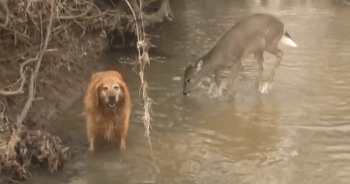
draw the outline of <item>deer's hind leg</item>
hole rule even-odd
[[[277,60],[275,64],[272,69],[268,79],[271,81],[273,81],[275,75],[275,71],[279,66],[281,62],[283,55],[284,54],[283,51],[276,47],[273,48],[268,50],[266,50],[277,57]]]
[[[283,51],[278,48],[278,44],[281,39],[283,35],[283,25],[282,25],[269,29],[269,31],[266,36],[266,44],[264,50],[269,52],[277,57],[277,60],[269,76],[269,80],[271,81],[274,79],[275,71],[279,66],[283,55]]]
[[[278,44],[281,39],[283,32],[283,28],[278,29],[280,30],[271,30],[270,35],[266,41],[267,45],[266,45],[264,50],[276,56],[277,58],[276,62],[269,76],[268,80],[272,81],[274,79],[275,71],[279,66],[283,55],[283,51],[278,48]],[[277,36],[273,34],[277,34],[278,32],[278,35]]]

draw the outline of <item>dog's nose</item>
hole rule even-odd
[[[110,95],[108,96],[109,100],[115,100],[116,96],[117,95]]]
[[[184,91],[183,90],[183,95],[187,95],[189,93]]]

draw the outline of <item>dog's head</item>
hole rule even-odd
[[[124,103],[125,84],[122,79],[119,73],[114,71],[108,71],[106,72],[99,72],[92,75],[90,83],[88,87],[85,99],[85,105],[87,109],[106,108],[116,108]]]
[[[111,81],[112,82],[106,83],[101,83],[101,85],[97,88],[98,90],[98,94],[100,103],[104,106],[112,108],[116,106],[119,101],[122,97],[123,96],[122,92],[121,87],[120,85]]]

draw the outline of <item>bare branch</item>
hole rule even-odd
[[[67,16],[58,16],[55,18],[62,19],[73,19],[80,18],[86,16],[88,12],[92,9],[93,5],[90,6],[90,7],[86,9],[87,10],[82,13],[78,15],[72,16],[73,15]]]
[[[0,91],[0,95],[5,96],[12,96],[17,95],[25,93],[24,92],[23,88],[26,80],[25,72],[21,72],[21,76],[17,81],[16,83],[20,81],[19,80],[21,81],[20,87],[17,90],[13,91]]]
[[[32,62],[37,61],[39,57],[39,52],[35,58],[31,58],[20,64],[20,71],[19,71],[22,75],[24,68],[24,66]]]
[[[145,23],[144,27],[152,23],[159,23],[164,21],[164,18],[166,18],[171,21],[173,18],[173,13],[170,7],[169,0],[164,0],[160,3],[162,3],[159,8],[158,11],[149,15],[144,13],[136,2],[136,0],[130,0],[130,3],[132,7],[135,12],[135,14],[140,14],[140,17],[143,17],[143,20]],[[141,8],[142,7],[142,3],[140,3]]]
[[[135,21],[136,29],[137,32],[135,33],[137,33],[138,41],[140,41],[140,35],[138,26],[137,22],[137,18],[134,10],[134,6],[135,8],[139,6],[137,6],[133,5],[133,6],[130,4],[128,0],[125,0],[129,7],[133,15]],[[140,56],[140,51],[138,48],[139,54]],[[135,2],[137,1],[133,1],[131,2]]]
[[[21,125],[29,110],[30,109],[35,98],[35,82],[37,78],[39,71],[42,59],[44,54],[46,53],[47,49],[51,34],[53,21],[53,14],[54,16],[53,8],[53,4],[51,4],[51,14],[49,19],[49,23],[47,27],[47,31],[45,41],[42,48],[41,52],[39,53],[39,57],[35,68],[34,73],[32,72],[31,78],[29,86],[29,92],[27,101],[21,113],[17,119],[17,123],[15,123],[19,126]]]
[[[35,83],[35,76],[33,71],[31,69],[31,75],[29,87],[29,92],[27,101],[21,113],[18,117],[17,119],[17,123],[16,124],[20,127],[29,110],[32,105],[32,103],[34,100],[35,91],[34,93],[35,87],[34,88]]]
[[[5,13],[5,20],[4,24],[0,24],[0,27],[6,27],[9,22],[9,12],[10,14],[8,7],[7,2],[8,4],[8,0],[0,0],[0,10],[3,9]]]
[[[37,45],[39,46],[35,46],[21,53],[17,54],[16,55],[16,56],[6,58],[2,59],[0,59],[0,62],[6,61],[10,61],[15,60],[22,57],[36,49],[37,49],[41,46]]]

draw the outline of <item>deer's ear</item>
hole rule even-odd
[[[197,69],[198,71],[202,69],[203,64],[203,60],[200,60],[197,64]]]

